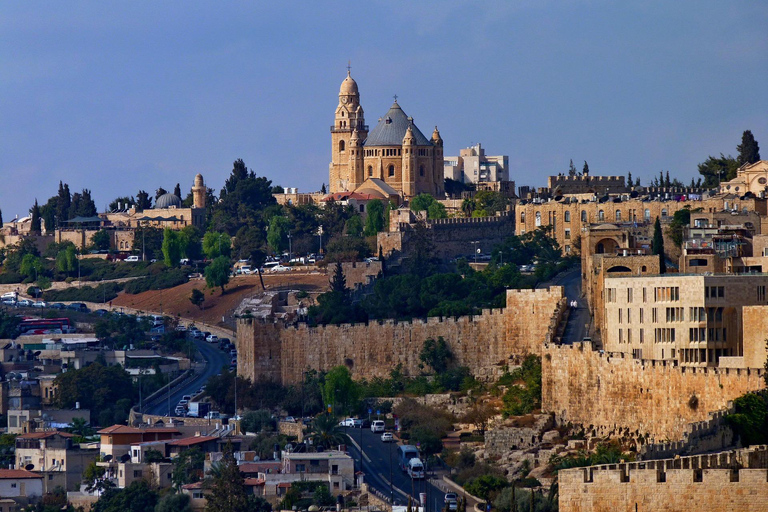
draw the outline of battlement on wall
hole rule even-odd
[[[497,224],[513,220],[507,211],[495,216],[475,217],[457,217],[441,219],[432,219],[427,221],[427,227],[460,226],[474,227],[480,224]]]
[[[623,186],[625,185],[625,177],[621,176],[589,176],[577,175],[573,176],[567,175],[563,175],[559,176],[552,176],[548,177],[549,186],[551,187],[563,184],[572,184],[576,183],[581,184],[609,184]]]

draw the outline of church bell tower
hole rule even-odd
[[[329,193],[355,190],[362,182],[363,176],[357,160],[362,156],[362,143],[367,138],[368,128],[365,124],[364,113],[360,103],[360,97],[357,84],[351,77],[349,65],[347,75],[341,84],[339,94],[339,102],[335,112],[334,124],[331,128],[332,142],[332,160],[329,167]],[[354,131],[355,135],[356,140],[352,141]],[[352,143],[356,146],[353,152]]]

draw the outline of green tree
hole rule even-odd
[[[345,233],[347,236],[360,237],[363,233],[363,228],[364,228],[362,219],[359,215],[355,214],[348,220],[345,226]]]
[[[506,487],[507,487],[508,483],[506,479],[493,475],[481,475],[468,483],[465,487],[467,492],[480,498],[487,502],[497,493]]]
[[[420,211],[426,211],[435,201],[434,197],[429,194],[425,193],[421,193],[410,200],[410,209],[417,212]]]
[[[275,254],[280,254],[288,248],[288,237],[290,226],[289,220],[285,217],[277,214],[270,219],[269,226],[267,233],[267,242],[269,246]]]
[[[27,277],[37,277],[43,269],[42,261],[39,257],[34,255],[29,252],[22,257],[20,266],[19,267],[19,273]]]
[[[356,402],[358,398],[358,393],[359,389],[356,383],[352,379],[348,368],[342,365],[332,368],[326,375],[323,390],[323,396],[325,403],[334,406],[334,413],[348,413]]]
[[[576,176],[577,174],[577,170],[575,167],[572,159],[570,159],[568,174],[570,176]]]
[[[187,494],[179,494],[167,493],[160,499],[153,512],[192,512],[190,501],[190,496]]]
[[[449,347],[441,335],[437,340],[430,338],[425,341],[419,356],[421,361],[431,367],[436,374],[441,374],[447,371],[449,364],[453,357]]]
[[[256,411],[249,411],[244,414],[241,423],[241,429],[245,432],[259,433],[265,430],[274,430],[275,422],[270,411],[266,409],[260,409]]]
[[[79,401],[81,408],[91,410],[91,418],[98,418],[99,423],[104,427],[109,426],[105,423],[119,423],[127,417],[127,412],[136,397],[136,393],[130,375],[120,366],[106,366],[97,361],[87,366],[79,369],[71,369],[64,373],[58,374],[54,382],[58,390],[55,399],[56,405],[61,408],[72,409]],[[102,412],[109,413],[102,418]]]
[[[77,256],[75,246],[70,242],[61,245],[63,246],[56,255],[56,268],[61,272],[67,274],[74,272],[77,267]]]
[[[69,219],[71,219],[79,216],[84,217],[93,217],[97,215],[97,208],[91,196],[91,191],[88,189],[83,189],[82,192],[73,194],[69,212]]]
[[[143,211],[151,208],[151,199],[148,192],[143,190],[139,190],[136,196],[136,201],[135,206],[137,211]]]
[[[69,219],[69,212],[71,205],[71,193],[68,184],[65,184],[60,181],[59,186],[57,200],[55,205],[56,209],[55,217],[56,221],[60,223]]]
[[[228,234],[212,231],[207,231],[203,237],[202,248],[203,252],[209,260],[214,260],[220,256],[224,256],[229,257],[231,253],[231,239]]]
[[[91,237],[91,244],[95,250],[104,251],[110,248],[111,237],[108,231],[102,229],[94,233]]]
[[[158,501],[158,493],[151,489],[146,480],[136,480],[124,489],[120,489],[112,488],[103,493],[95,504],[90,508],[94,512],[142,512],[153,511]]]
[[[344,294],[348,293],[346,282],[346,279],[341,262],[336,262],[334,269],[334,273],[330,282],[330,289],[332,292],[336,292]]]
[[[202,256],[201,234],[199,229],[196,226],[190,225],[183,228],[179,233],[179,240],[181,248],[181,253],[183,257],[192,260],[199,260]]]
[[[228,443],[224,448],[217,475],[211,479],[210,486],[211,491],[207,498],[205,512],[268,512],[272,508],[263,498],[245,495],[244,480],[233,454],[232,446]]]
[[[379,200],[371,200],[366,207],[367,211],[364,234],[366,236],[376,236],[376,234],[384,229],[385,207],[383,202]]]
[[[39,235],[42,233],[41,218],[41,211],[36,198],[33,206],[30,210],[31,217],[30,232],[33,234]]]
[[[583,165],[582,175],[586,176],[589,175],[589,167],[587,161],[584,161],[584,167]]]
[[[427,210],[427,215],[429,219],[442,219],[447,218],[447,212],[445,206],[441,203],[436,201],[430,205]]]
[[[231,268],[230,260],[225,256],[219,256],[213,260],[209,266],[205,270],[205,277],[207,286],[212,289],[216,287],[221,287],[221,293],[224,295],[226,283],[228,285]]]
[[[698,165],[698,171],[704,179],[703,186],[706,188],[713,188],[718,186],[721,181],[728,181],[736,177],[736,173],[739,166],[738,161],[731,156],[725,156],[722,152],[719,157],[709,156],[706,161]]]
[[[199,448],[195,447],[182,451],[179,455],[173,459],[173,467],[171,476],[171,480],[175,489],[180,489],[182,485],[196,482],[202,480],[205,459],[205,455]]]
[[[182,253],[182,242],[180,239],[179,232],[172,230],[169,228],[165,228],[163,232],[162,252],[163,254],[165,265],[168,267],[174,267],[178,266]]]
[[[191,303],[199,308],[201,308],[205,300],[205,295],[200,289],[194,288],[191,293],[189,299]]]
[[[336,417],[332,415],[322,414],[315,418],[313,422],[313,431],[311,437],[312,441],[315,446],[321,446],[326,449],[331,449],[345,442],[345,437],[341,429],[338,424]]]
[[[666,267],[664,245],[663,235],[659,218],[657,216],[654,226],[653,239],[652,237],[651,249],[652,255],[659,255],[660,259],[660,273],[665,273]]]
[[[737,146],[737,150],[739,153],[737,158],[739,167],[741,166],[754,163],[760,160],[759,146],[750,129],[743,132],[741,144]]]

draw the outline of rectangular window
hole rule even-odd
[[[627,332],[627,343],[630,344],[632,343],[632,338],[631,329],[628,329]]]
[[[644,343],[644,329],[641,328],[639,331],[639,341],[641,344]]]
[[[570,229],[566,229],[565,232],[565,239],[570,239],[571,237],[571,231]]]
[[[765,301],[766,291],[766,287],[764,286],[758,286],[757,289],[757,301],[759,302],[763,302]]]
[[[657,323],[658,321],[657,308],[652,308],[652,323]]]
[[[623,329],[619,329],[618,333],[619,335],[619,343],[623,343]]]
[[[631,324],[632,320],[631,319],[631,309],[629,308],[627,308],[627,323],[630,324]]]
[[[632,288],[628,288],[627,291],[627,301],[628,303],[632,303],[633,301],[633,290]]]
[[[623,323],[623,310],[624,309],[620,308],[618,310],[618,322],[619,324]]]
[[[642,297],[643,303],[647,302],[646,289],[647,288],[643,288],[643,299]]]
[[[644,321],[644,309],[642,308],[640,308],[639,313],[639,322],[641,325]]]

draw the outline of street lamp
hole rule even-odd
[[[288,236],[289,244],[289,264],[291,263],[292,257],[292,237],[291,233],[288,233],[287,238]]]
[[[480,251],[478,247],[476,246],[481,242],[477,240],[469,242],[474,245],[474,263],[477,264],[477,258],[478,254]]]

